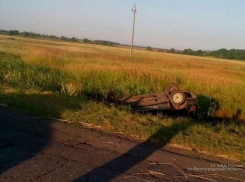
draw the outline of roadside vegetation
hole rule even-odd
[[[245,96],[245,63],[239,61],[235,62],[216,59],[178,55],[136,50],[132,61],[128,57],[128,49],[112,47],[107,47],[92,45],[74,44],[39,40],[35,40],[5,36],[0,36],[0,103],[8,105],[13,108],[20,109],[35,115],[65,119],[73,123],[86,123],[107,131],[119,133],[126,136],[144,139],[151,137],[155,141],[170,145],[175,145],[219,155],[226,155],[244,161],[245,157],[245,128],[244,124]],[[218,102],[221,107],[214,114],[215,119],[198,121],[187,117],[173,117],[162,115],[141,114],[133,113],[130,108],[107,102],[108,93],[115,92],[121,97],[139,94],[159,92],[163,91],[167,84],[174,82],[180,84],[181,88],[192,91],[198,95],[200,105],[208,111],[210,98]],[[219,118],[224,118],[223,122],[218,122]]]

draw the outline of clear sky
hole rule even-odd
[[[144,0],[0,0],[0,29],[16,29],[20,31],[32,31],[37,33],[52,34],[59,36],[63,36],[82,38],[108,40],[125,44],[130,44],[131,38],[133,13],[131,12],[134,2],[137,6],[135,36],[135,45],[148,46],[163,48],[168,48],[183,49],[187,48],[212,50],[222,48],[229,48],[245,49],[245,0]]]

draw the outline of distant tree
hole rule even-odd
[[[165,50],[163,49],[157,49],[157,52],[165,52]]]
[[[50,39],[58,39],[58,37],[54,35],[53,35],[46,36]],[[36,36],[35,34],[34,36]]]
[[[153,49],[149,46],[147,46],[146,49],[148,51],[153,51]]]
[[[68,38],[64,36],[60,36],[62,37],[60,39],[64,41],[68,41]]]
[[[100,45],[111,46],[115,45],[113,43],[113,42],[102,40],[95,40],[93,41],[92,42],[92,43]]]
[[[27,36],[28,38],[30,33],[25,31],[20,34],[23,34],[26,38]]]
[[[35,37],[35,33],[31,32],[29,33],[29,37]]]
[[[191,49],[185,49],[183,52],[183,54],[193,55],[193,52],[195,52]]]
[[[197,50],[196,52],[195,50],[195,55],[202,56],[203,55],[203,51],[201,50]]]
[[[8,33],[8,31],[6,30],[0,30],[0,34],[7,35]]]
[[[168,51],[171,53],[175,53],[176,52],[174,48],[172,48]]]
[[[12,35],[10,36],[15,35],[19,35],[19,31],[17,30],[10,30],[9,32],[8,30],[8,35]]]
[[[86,38],[84,38],[83,41],[83,43],[91,43],[91,40],[90,40]]]
[[[80,40],[75,37],[72,37],[71,40],[73,42],[78,42]]]
[[[114,45],[120,45],[120,43],[116,42],[110,42]]]

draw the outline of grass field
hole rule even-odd
[[[139,50],[135,50],[133,59],[129,60],[129,49],[125,48],[59,42],[29,39],[5,36],[0,36],[0,102],[15,108],[22,109],[33,114],[38,115],[66,119],[72,122],[81,122],[91,124],[107,131],[116,132],[128,136],[140,138],[151,138],[166,144],[175,145],[219,155],[224,155],[245,161],[245,126],[241,123],[245,118],[245,62],[225,60],[210,58],[188,56]],[[182,89],[193,91],[198,97],[200,104],[206,112],[209,108],[209,98],[213,98],[221,105],[215,114],[215,118],[228,118],[231,120],[222,123],[206,120],[201,122],[185,117],[175,117],[133,114],[130,108],[107,103],[106,99],[110,90],[121,96],[159,92],[163,91],[167,84],[173,82],[178,83]]]

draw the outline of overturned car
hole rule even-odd
[[[165,110],[187,110],[189,114],[193,114],[197,113],[198,105],[197,96],[191,92],[187,91],[181,91],[178,85],[174,83],[170,83],[167,87],[164,92],[159,93],[155,94],[139,95],[135,96],[127,97],[120,99],[121,104],[130,105],[133,110],[138,111],[149,111],[160,110],[158,111]]]

